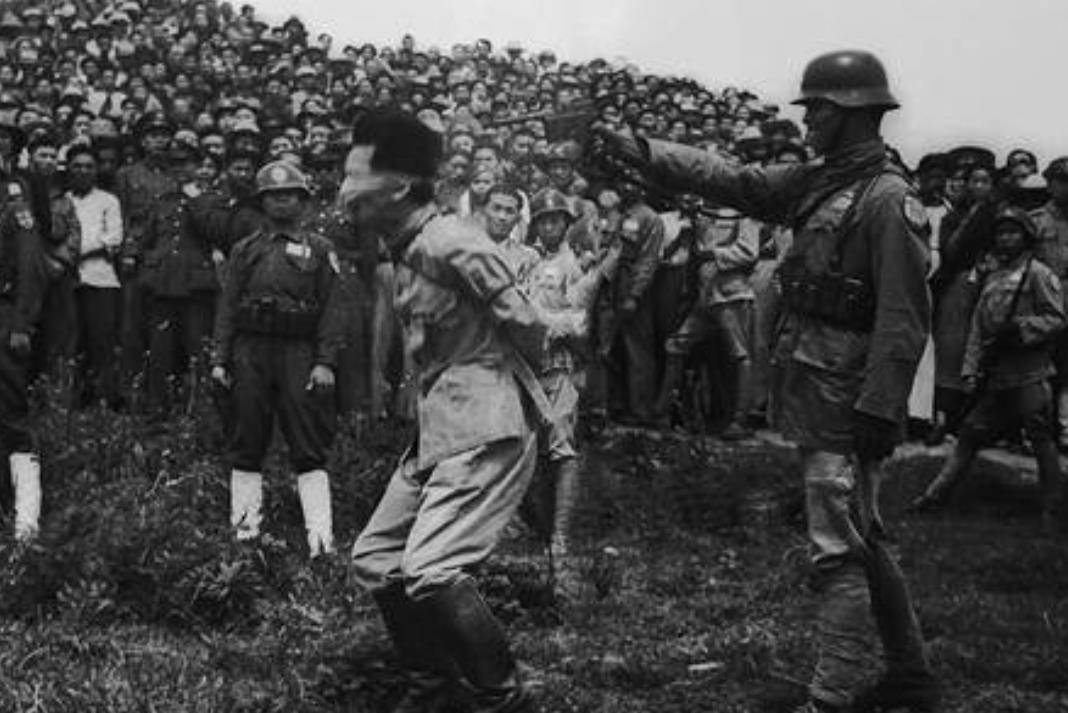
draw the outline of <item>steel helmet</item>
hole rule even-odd
[[[994,222],[995,228],[1002,223],[1007,222],[1012,222],[1019,226],[1023,231],[1028,243],[1033,243],[1037,236],[1036,226],[1026,211],[1020,208],[1013,206],[1005,206],[997,212]]]
[[[292,190],[298,190],[308,195],[309,191],[306,178],[299,168],[287,161],[273,161],[260,169],[256,175],[257,195],[262,195],[269,192]]]
[[[804,72],[801,85],[801,96],[792,103],[803,105],[813,100],[822,99],[846,108],[880,107],[888,110],[898,108],[899,104],[889,90],[886,72],[881,62],[870,52],[855,50],[846,50],[824,54],[809,62]]]
[[[561,191],[551,188],[544,188],[532,197],[530,209],[532,222],[537,220],[540,216],[556,212],[564,213],[569,220],[575,217],[568,198]]]

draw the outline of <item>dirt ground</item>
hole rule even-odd
[[[89,418],[54,431],[46,520],[39,545],[27,551],[0,541],[0,711],[386,711],[401,689],[387,640],[369,599],[352,584],[343,556],[311,567],[303,558],[299,507],[281,461],[272,464],[267,522],[270,535],[258,549],[236,547],[227,537],[225,478],[210,442],[191,420],[149,437],[125,422],[102,429]],[[767,440],[734,444],[618,430],[590,444],[580,525],[584,598],[572,607],[557,607],[547,586],[545,558],[521,525],[513,527],[499,553],[479,574],[490,601],[507,625],[528,678],[536,684],[544,712],[782,711],[801,692],[813,659],[809,626],[815,599],[807,586],[806,554],[796,454]],[[1068,542],[1039,534],[1034,496],[1005,465],[985,464],[945,515],[903,517],[902,508],[938,467],[938,456],[918,450],[889,466],[883,507],[915,597],[937,671],[946,681],[946,712],[1068,712]],[[342,436],[333,468],[337,529],[343,546],[351,542],[389,472],[402,438],[397,429],[358,427]]]

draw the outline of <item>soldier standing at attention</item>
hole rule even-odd
[[[339,265],[335,251],[324,237],[298,229],[309,195],[300,169],[286,162],[272,162],[260,170],[256,178],[267,225],[235,244],[226,267],[215,323],[215,350],[212,356],[212,379],[232,392],[235,417],[229,445],[231,472],[231,520],[240,541],[259,537],[262,517],[262,463],[270,443],[275,415],[288,444],[290,461],[298,475],[298,485],[311,557],[333,551],[331,496],[325,467],[327,454],[335,433],[334,376],[344,328],[338,284]]]
[[[359,581],[372,592],[409,676],[409,689],[394,713],[443,711],[461,687],[470,695],[475,713],[525,713],[534,709],[528,693],[520,681],[505,633],[478,591],[469,571],[488,557],[519,506],[533,474],[537,452],[536,422],[526,404],[535,403],[544,420],[550,410],[533,370],[540,362],[546,331],[499,248],[475,221],[440,215],[434,201],[434,182],[442,152],[440,137],[412,116],[376,112],[365,116],[357,126],[345,186],[361,228],[385,237],[396,268],[394,301],[415,370],[419,430],[414,444],[401,460],[376,510],[353,546],[353,564]]]
[[[610,409],[617,420],[628,425],[656,426],[653,410],[657,393],[657,346],[655,342],[655,302],[651,289],[662,251],[665,232],[663,220],[647,203],[642,187],[626,181],[620,187],[620,221],[615,239],[621,242],[621,258],[615,273],[602,289],[601,305],[603,341],[600,345],[602,356],[618,348],[604,366],[608,376],[608,396]]]
[[[43,252],[34,215],[29,205],[27,187],[19,180],[9,175],[0,180],[0,444],[8,455],[15,499],[15,538],[21,541],[32,539],[37,533],[42,499],[39,458],[34,438],[29,428],[29,409],[28,394],[32,336],[40,315],[47,283]]]
[[[175,128],[162,112],[150,112],[139,119],[135,126],[135,135],[142,151],[142,158],[133,164],[118,170],[115,191],[119,199],[124,220],[124,240],[120,263],[123,297],[121,331],[123,372],[130,378],[143,370],[147,339],[146,321],[144,317],[144,297],[141,284],[137,278],[137,258],[144,232],[152,212],[164,195],[178,190],[179,186],[170,169],[167,159],[167,149]]]
[[[140,282],[145,292],[149,331],[146,378],[149,406],[153,417],[164,417],[171,402],[173,380],[178,379],[195,363],[204,364],[202,353],[211,335],[218,284],[215,272],[224,259],[223,246],[213,245],[207,241],[204,223],[208,209],[193,181],[192,171],[188,167],[195,164],[196,152],[175,141],[169,150],[170,162],[175,167],[185,165],[188,170],[175,172],[180,184],[176,190],[163,194],[150,215],[139,246]]]
[[[930,326],[930,301],[926,283],[929,228],[926,212],[903,170],[890,159],[879,130],[884,113],[899,106],[889,90],[884,68],[873,54],[843,50],[819,56],[806,67],[797,103],[804,107],[808,142],[823,161],[794,166],[738,167],[702,150],[620,134],[604,133],[605,150],[631,163],[666,187],[697,193],[716,203],[729,205],[756,219],[791,225],[795,239],[780,268],[783,307],[771,352],[776,370],[772,377],[772,424],[801,447],[812,558],[819,577],[822,601],[817,630],[818,659],[804,711],[933,711],[941,698],[901,570],[885,548],[876,494],[881,462],[901,439],[908,395]],[[876,685],[864,689],[867,621],[874,614],[888,670]]]

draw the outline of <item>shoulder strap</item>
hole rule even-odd
[[[892,172],[884,170],[863,181],[861,189],[855,192],[847,209],[843,216],[836,233],[831,267],[837,271],[841,267],[842,255],[846,239],[852,229],[859,206],[871,191],[878,180],[884,175]]]

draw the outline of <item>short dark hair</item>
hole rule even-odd
[[[66,152],[66,162],[68,166],[73,162],[75,158],[81,155],[86,155],[92,158],[94,162],[98,161],[98,156],[96,151],[91,145],[87,144],[78,143],[70,146]]]
[[[489,190],[487,194],[487,200],[492,198],[493,195],[503,195],[514,199],[517,203],[518,207],[522,208],[524,202],[522,193],[517,187],[510,183],[495,183]]]
[[[431,180],[435,177],[443,154],[443,142],[441,136],[432,130],[416,117],[393,110],[374,110],[358,118],[353,130],[352,145],[373,145],[375,150],[371,160],[371,168],[375,170],[397,172],[424,179]]]

